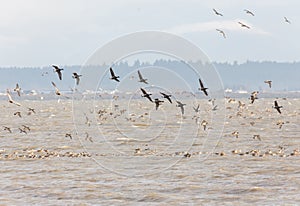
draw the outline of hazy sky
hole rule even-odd
[[[167,31],[182,36],[197,45],[208,55],[211,60],[220,62],[233,61],[243,62],[247,60],[294,61],[300,61],[300,44],[298,40],[300,32],[300,17],[299,10],[300,0],[182,0],[113,0],[109,1],[95,0],[66,0],[62,1],[54,0],[12,0],[8,1],[0,0],[1,4],[0,19],[0,66],[45,66],[53,64],[66,65],[82,65],[93,52],[104,44],[122,35],[138,31],[152,30],[161,31]],[[240,28],[238,21],[248,24],[252,29]],[[225,40],[215,29],[225,30],[227,36]],[[212,12],[213,7],[223,14],[223,17],[217,16]],[[254,17],[245,13],[243,9],[249,9],[255,13]],[[284,23],[284,15],[290,20],[291,24]]]

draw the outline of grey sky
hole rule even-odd
[[[294,0],[206,0],[202,1],[196,0],[153,0],[149,1],[137,0],[129,0],[101,1],[91,0],[87,1],[81,0],[66,0],[62,1],[54,0],[29,0],[25,1],[19,0],[1,1],[0,24],[0,66],[44,66],[53,64],[66,65],[83,64],[88,57],[98,48],[110,41],[124,34],[147,30],[166,31],[177,34],[194,43],[206,53],[211,60],[220,62],[236,60],[242,62],[248,60],[295,61],[300,61],[300,45],[297,38],[300,32],[300,16],[299,12],[300,0]],[[251,26],[250,30],[238,26],[237,21],[241,21]],[[224,39],[215,29],[219,28],[225,31],[228,38]],[[224,18],[214,15],[212,7],[224,14]],[[255,13],[254,17],[246,14],[243,9],[249,9]],[[284,16],[291,20],[291,24],[284,23]]]

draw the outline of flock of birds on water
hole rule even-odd
[[[148,92],[145,88],[140,87],[141,95],[144,98],[155,105],[155,110],[158,110],[159,108],[165,101],[159,98],[151,99],[152,94]],[[204,97],[209,97],[209,88],[205,86],[204,82],[198,77],[199,86],[198,90],[203,93]],[[112,67],[110,67],[109,70],[110,75],[109,79],[118,83],[120,82],[120,76],[116,75],[116,74]],[[63,78],[63,69],[55,65],[52,65],[53,69],[53,72],[57,73],[58,79],[61,81]],[[166,99],[168,103],[173,104],[173,96],[164,92],[159,92],[161,98]],[[253,105],[258,98],[259,91],[255,91],[251,93],[249,99],[249,103]],[[208,125],[208,121],[204,120],[198,123],[199,116],[198,118],[195,114],[192,118],[196,120],[196,123],[202,126],[204,131],[206,130]],[[141,72],[138,69],[137,74],[138,78],[138,82],[148,85],[148,79],[144,78]],[[9,89],[7,89],[8,102],[17,106],[22,106],[21,104],[13,100],[11,93]],[[180,101],[176,100],[177,105],[175,106],[180,108],[181,113],[182,117],[185,113],[185,109],[186,104]],[[280,114],[283,107],[275,100],[272,107]],[[23,125],[19,129],[20,133],[27,134],[31,130],[29,126]],[[72,77],[74,78],[76,86],[80,84],[80,78],[83,76],[74,72]],[[21,88],[18,82],[13,90],[19,96],[21,96]],[[62,94],[53,81],[51,82],[55,89],[55,94],[59,96]],[[213,106],[212,111],[216,111],[218,106],[214,104],[215,99],[210,99],[207,101],[212,102]],[[36,113],[35,109],[28,107],[28,115]],[[267,80],[263,82],[268,85],[269,88],[272,88],[272,80]],[[200,111],[200,104],[193,108],[196,114]],[[237,138],[239,137],[239,131],[234,131],[231,135]],[[7,126],[3,126],[4,130],[12,133],[11,128]],[[86,140],[93,142],[92,138],[86,132]],[[261,141],[260,135],[256,134],[253,135],[253,139],[257,139]],[[239,105],[238,108],[242,108],[246,105],[240,101],[238,101]],[[13,114],[16,116],[22,117],[20,111],[17,111]],[[66,133],[65,137],[72,139],[72,133]],[[280,129],[284,123],[282,120],[277,123]],[[86,115],[86,124],[90,125],[90,121]],[[229,99],[228,104],[235,100],[231,98],[225,97]],[[183,153],[185,157],[189,157],[189,153]],[[89,156],[88,154],[82,155],[77,154],[77,156]],[[139,153],[141,149],[138,149],[134,152]],[[224,155],[221,152],[220,155]],[[76,155],[74,152],[73,156]],[[104,113],[106,111],[101,111]]]
[[[158,110],[159,108],[165,101],[158,98],[151,99],[152,94],[145,90],[147,89],[141,87],[141,96],[146,99],[155,104],[155,109]],[[198,90],[202,92],[204,96],[209,97],[208,89],[200,78],[198,79],[199,85]],[[56,72],[59,80],[63,79],[63,69],[56,65],[52,65],[54,73]],[[110,80],[120,82],[120,76],[116,75],[112,67],[109,68],[110,76]],[[12,99],[11,91],[7,89],[8,102],[17,106],[23,106],[18,102]],[[173,103],[171,94],[167,94],[164,92],[160,92],[161,98],[165,99],[171,104]],[[181,114],[183,116],[185,112],[185,104],[180,101],[176,100],[176,107],[180,108]],[[250,104],[254,104],[255,100],[259,99],[258,98],[258,91],[253,91],[250,96]],[[148,79],[145,79],[140,71],[137,71],[139,82],[148,85]],[[23,125],[17,129],[22,133],[27,134],[31,130],[29,126]],[[76,85],[79,85],[82,75],[74,72],[72,77],[75,81]],[[275,99],[273,108],[280,114],[283,107]],[[91,156],[86,153],[73,153],[69,152],[65,154],[65,155],[74,157],[83,156]],[[51,83],[55,90],[55,95],[61,96],[62,94],[53,80]],[[21,88],[18,82],[13,90],[19,96],[21,96]],[[208,121],[204,120],[200,123],[204,130],[207,130]],[[45,152],[49,156],[54,156],[59,153],[40,150],[39,152]],[[244,23],[239,21],[238,23],[242,28],[250,29],[250,27]],[[36,113],[34,108],[28,107],[28,115]],[[209,99],[208,101],[212,102],[213,106],[212,111],[217,110],[217,105],[214,105],[214,99]],[[272,87],[272,80],[267,80],[263,82],[268,85],[270,89]],[[7,126],[3,126],[4,130],[12,134],[12,129]],[[255,17],[255,15],[252,11],[245,9],[245,13]],[[224,31],[220,29],[216,29],[225,39],[226,35]],[[231,135],[237,138],[239,137],[239,131],[234,131]],[[215,9],[212,11],[217,15],[222,17],[224,15]],[[200,111],[200,105],[198,105],[192,109],[197,113]],[[284,123],[283,121],[278,121],[277,124],[280,130]],[[14,114],[15,116],[22,117],[21,111],[16,111]],[[260,135],[256,134],[253,135],[253,139],[257,139],[261,141]],[[243,108],[245,104],[238,100],[239,108]],[[72,134],[66,132],[65,137],[72,139]],[[300,154],[299,150],[295,150],[291,155],[296,155]],[[182,153],[185,157],[189,157],[192,155],[187,152]],[[90,140],[90,142],[93,142],[92,138],[87,134],[86,140]],[[254,150],[250,152],[253,156],[257,155],[257,151]],[[290,24],[291,22],[284,16],[284,21]],[[135,150],[136,154],[141,152],[141,148]],[[234,99],[228,97],[228,102],[235,101]],[[195,118],[197,123],[199,117],[194,116],[193,118]],[[90,122],[89,120],[86,115],[86,122]],[[232,153],[239,153],[235,149]],[[223,157],[224,153],[217,153]],[[64,156],[64,153],[59,155]]]
[[[248,25],[240,21],[236,22],[243,28],[250,29],[252,28]],[[255,16],[254,12],[251,11],[247,9],[244,9],[244,12],[249,15],[253,17]],[[216,31],[220,33],[224,38],[226,38],[226,34],[224,30],[220,29],[216,29]],[[214,14],[218,16],[223,17],[223,14],[215,9],[213,7],[213,10]],[[291,22],[288,18],[284,16],[283,18],[285,23],[290,24],[291,24]]]

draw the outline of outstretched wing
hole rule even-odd
[[[278,105],[277,101],[274,101],[275,107],[278,107]]]
[[[110,72],[112,77],[114,77],[115,76],[114,72],[110,66]]]
[[[143,94],[146,95],[147,95],[147,92],[142,88],[140,88]]]
[[[203,88],[204,88],[203,82],[202,82],[200,78],[199,79],[200,87]]]
[[[140,80],[143,80],[143,78],[139,70],[138,71],[138,75]]]

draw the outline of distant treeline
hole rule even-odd
[[[250,91],[254,90],[277,91],[300,91],[300,62],[289,63],[267,62],[260,62],[248,61],[242,64],[234,63],[232,64],[228,63],[218,63],[214,62],[213,64],[220,75],[220,77],[223,81],[224,89],[228,88],[234,90],[245,90]],[[67,90],[74,86],[74,79],[72,79],[72,72],[80,72],[81,66],[77,65],[67,66],[60,66],[64,68],[63,75],[63,81],[58,81],[56,76],[50,64],[48,67],[18,67],[0,68],[0,90],[4,91],[8,88],[13,88],[17,82],[20,84],[23,90],[37,90],[39,91],[52,89],[50,82],[54,80],[59,83],[60,88]],[[151,64],[137,61],[132,64],[128,64],[127,62],[122,62],[114,66],[123,69],[126,71],[137,69],[141,67],[152,66],[172,68],[178,68],[182,64],[178,61],[168,60],[158,60]],[[273,80],[273,86],[270,90],[263,80]],[[99,69],[107,69],[108,65],[102,65],[100,66],[93,66]]]

